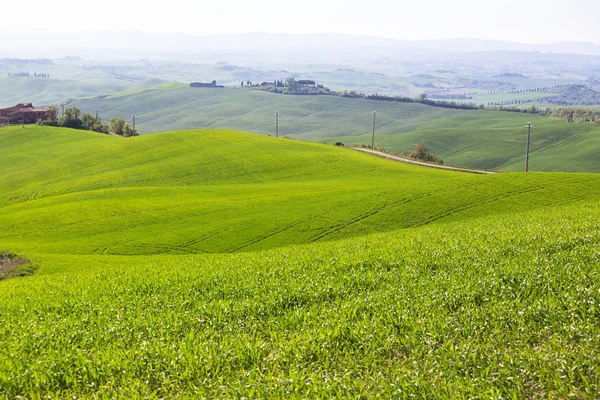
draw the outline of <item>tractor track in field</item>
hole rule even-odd
[[[491,171],[471,169],[455,167],[446,166],[416,161],[392,155],[382,152],[363,148],[353,147],[352,149],[362,152],[370,154],[383,158],[395,161],[411,164],[440,169],[460,172],[464,172],[478,174],[496,174],[496,172]]]
[[[360,222],[366,219],[374,216],[385,210],[392,210],[400,206],[426,198],[433,195],[433,192],[427,192],[420,194],[413,197],[403,198],[397,201],[390,203],[387,202],[380,207],[370,211],[361,214],[349,220],[346,220],[334,225],[328,227],[311,237],[308,241],[312,243],[322,239],[328,236],[336,233],[350,226]],[[452,189],[444,190],[444,192],[451,191]]]
[[[137,255],[159,255],[177,252],[188,254],[207,254],[207,252],[203,250],[195,248],[193,246],[222,233],[233,229],[242,226],[244,223],[239,223],[206,234],[198,238],[179,244],[163,244],[159,243],[151,244],[145,244],[145,243],[128,246],[133,249],[143,249],[147,251]],[[128,253],[116,252],[111,252],[111,249],[115,247],[114,245],[109,245],[98,248],[94,251],[94,255],[100,253],[115,255],[132,255]],[[155,250],[153,251],[149,251],[145,249]]]
[[[251,241],[241,245],[233,249],[228,251],[229,253],[233,253],[263,241],[271,237],[281,233],[289,230],[301,224],[314,219],[320,217],[329,213],[329,210],[300,220],[264,235],[261,236]]]
[[[499,201],[512,197],[551,188],[554,187],[564,185],[560,182],[556,182],[556,183],[519,190],[505,193],[479,201],[460,207],[448,210],[442,213],[432,216],[422,223],[414,226],[415,227],[427,225],[458,213]],[[578,201],[585,199],[585,197],[580,198],[564,202],[551,203],[554,204],[560,204]],[[572,184],[580,184],[593,180],[591,179],[583,179]]]
[[[345,228],[377,214],[387,207],[387,203],[382,206],[376,209],[359,215],[349,220],[344,221],[338,224],[331,226],[311,237],[308,241],[311,243],[315,242],[323,238],[339,231]]]

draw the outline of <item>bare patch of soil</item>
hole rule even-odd
[[[19,276],[31,275],[35,270],[29,265],[29,261],[10,253],[4,252],[0,252],[0,280],[11,278]]]

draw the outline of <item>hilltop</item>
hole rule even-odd
[[[43,252],[65,252],[75,254],[175,254],[244,251],[343,238],[422,225],[436,221],[460,219],[534,207],[536,203],[520,202],[521,194],[534,190],[542,205],[563,201],[559,193],[576,193],[583,198],[593,193],[593,184],[576,176],[557,174],[541,178],[536,175],[500,175],[484,178],[476,176],[393,163],[348,149],[220,130],[177,132],[126,139],[85,132],[39,127],[16,128],[0,130],[5,151],[0,160],[5,172],[0,185],[1,242],[10,250],[34,249]]]
[[[275,135],[274,112],[280,112],[280,134],[297,139],[331,143],[341,142],[348,146],[371,143],[372,111],[378,111],[375,146],[399,154],[412,150],[417,143],[424,141],[433,152],[449,164],[480,169],[493,169],[505,171],[523,171],[526,134],[525,126],[529,122],[533,122],[531,169],[537,171],[565,171],[600,172],[600,166],[595,161],[600,155],[600,127],[594,124],[570,124],[561,120],[533,115],[482,110],[457,110],[434,107],[418,104],[345,98],[333,96],[287,96],[246,89],[196,89],[171,84],[102,98],[76,101],[70,104],[89,112],[99,110],[102,116],[117,115],[129,116],[135,113],[141,133],[145,133],[205,127],[235,129],[270,135]]]

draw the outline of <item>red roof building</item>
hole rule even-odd
[[[34,123],[41,119],[45,116],[45,108],[35,107],[30,103],[26,104],[18,104],[13,107],[2,109],[0,109],[0,123],[22,123],[20,122],[29,123]]]

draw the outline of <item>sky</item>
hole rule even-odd
[[[371,0],[367,1],[343,0],[306,0],[295,2],[277,0],[210,0],[170,0],[154,7],[152,2],[135,0],[105,0],[98,2],[75,0],[28,0],[27,2],[7,1],[1,8],[1,13],[12,17],[2,19],[0,30],[28,32],[57,31],[139,31],[151,33],[186,33],[199,35],[227,34],[257,32],[299,34],[322,33],[336,33],[378,36],[387,38],[409,40],[464,38],[505,40],[526,43],[544,43],[564,41],[587,41],[600,43],[600,25],[596,22],[600,11],[600,0],[572,0],[555,5],[549,0]]]

